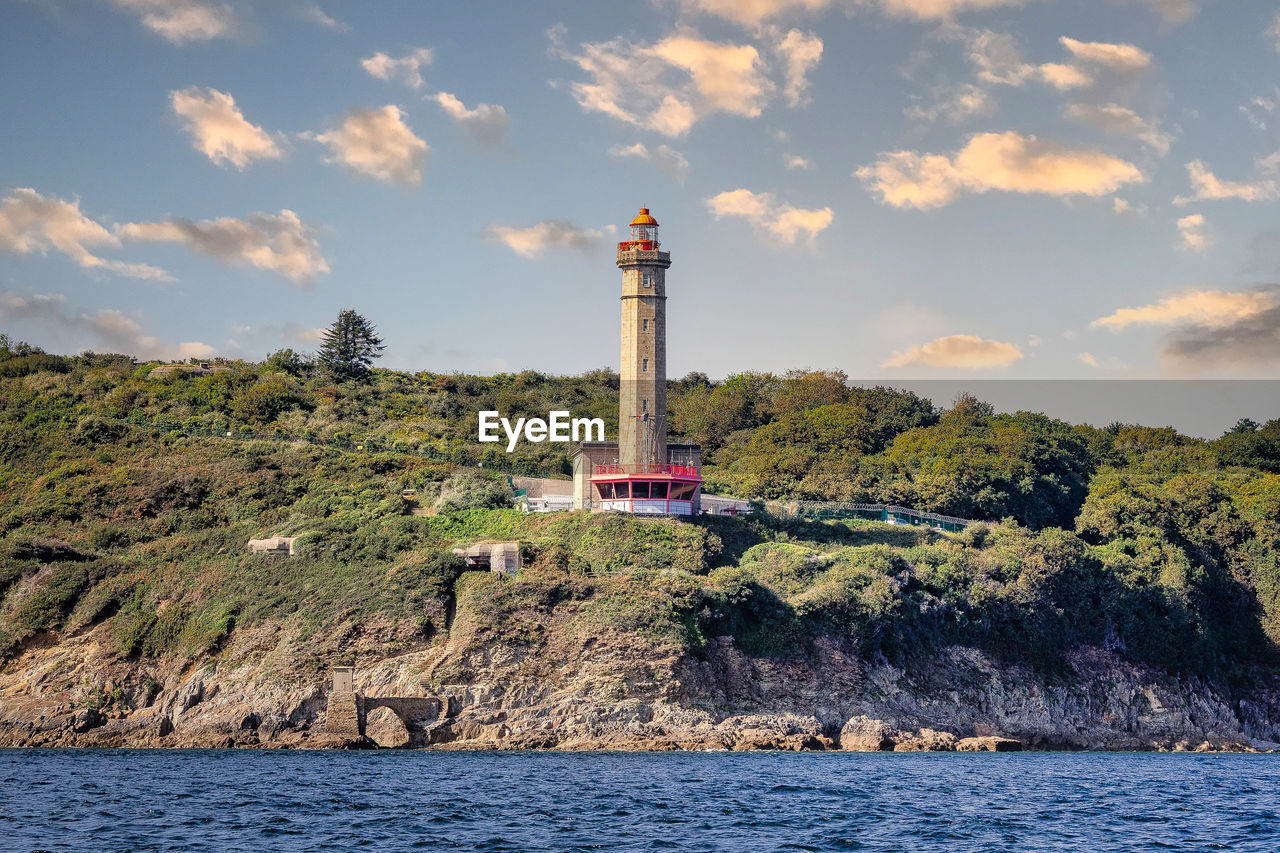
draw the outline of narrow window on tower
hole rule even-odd
[[[642,322],[642,331],[648,331],[649,323],[649,319],[644,319]]]
[[[651,273],[644,273],[642,280],[643,286],[647,288],[652,286],[653,282],[653,278]]]
[[[648,410],[647,399],[643,399],[645,400],[642,400],[642,412],[646,412],[646,414]]]
[[[642,372],[647,372],[649,360],[646,358],[642,360]]]

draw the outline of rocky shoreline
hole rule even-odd
[[[467,635],[464,627],[446,640],[392,658],[376,659],[376,630],[356,656],[355,690],[364,697],[427,697],[436,699],[428,719],[404,718],[386,707],[369,712],[365,738],[328,732],[328,673],[288,673],[258,637],[243,637],[214,662],[118,661],[89,634],[25,651],[0,673],[0,747],[258,748],[307,749],[399,747],[500,750],[718,750],[975,751],[1047,750],[1272,751],[1280,749],[1280,690],[1259,688],[1247,696],[1232,695],[1195,679],[1142,669],[1100,649],[1080,649],[1070,656],[1073,677],[1058,682],[992,661],[975,649],[955,646],[907,671],[885,662],[861,660],[851,648],[827,637],[805,658],[783,660],[747,657],[728,636],[714,640],[699,656],[598,637],[532,649]]]

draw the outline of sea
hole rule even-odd
[[[507,753],[406,751],[359,752],[48,750],[0,750],[0,851],[313,851],[335,850],[614,851],[1275,851],[1280,850],[1280,756],[1231,754],[967,753]]]

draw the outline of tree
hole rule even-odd
[[[385,347],[381,339],[377,336],[375,327],[364,317],[353,310],[348,309],[340,312],[336,320],[325,333],[317,357],[318,364],[336,380],[359,379],[367,375],[374,359],[378,358]]]
[[[290,348],[284,348],[271,353],[265,362],[264,367],[277,371],[300,377],[310,372],[315,365],[315,358],[308,354],[296,352]]]

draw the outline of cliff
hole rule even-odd
[[[979,649],[953,645],[901,665],[863,656],[847,638],[820,636],[801,654],[789,657],[749,656],[730,635],[714,638],[695,651],[655,638],[651,632],[604,627],[592,609],[616,590],[557,575],[511,581],[487,575],[464,578],[450,631],[403,653],[385,657],[384,648],[413,637],[414,626],[378,620],[349,624],[304,642],[355,664],[355,691],[366,697],[429,697],[439,699],[437,714],[405,724],[388,709],[369,713],[368,742],[325,732],[329,674],[296,666],[300,636],[279,624],[238,632],[218,656],[192,660],[121,661],[98,627],[72,637],[33,644],[0,673],[0,744],[7,746],[76,746],[325,748],[374,745],[491,749],[743,750],[748,749],[947,750],[951,749],[1268,750],[1280,747],[1280,690],[1256,685],[1243,692],[1134,664],[1098,648],[1080,648],[1069,654],[1065,670],[1051,678],[1024,667],[997,662]],[[523,583],[537,590],[495,614],[492,593],[511,595]],[[565,583],[574,587],[566,597],[549,606],[546,592]]]

